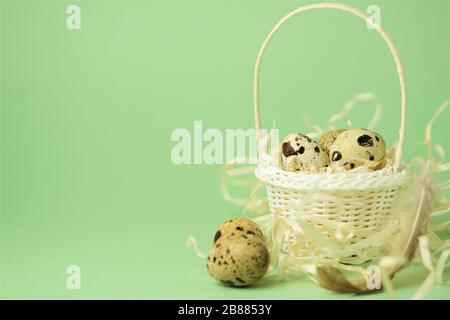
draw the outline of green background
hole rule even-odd
[[[252,80],[255,58],[263,39],[278,20],[294,8],[310,2],[304,1],[4,1],[0,2],[1,106],[1,248],[0,293],[2,298],[176,298],[295,299],[388,298],[385,293],[367,296],[340,295],[318,287],[305,277],[280,282],[268,277],[249,289],[225,288],[209,278],[203,261],[183,244],[189,235],[196,235],[204,252],[209,249],[215,228],[228,218],[242,213],[242,209],[224,201],[219,188],[221,165],[173,165],[170,158],[172,131],[177,128],[192,128],[194,120],[202,120],[205,128],[250,128],[253,124],[252,101]],[[264,61],[262,77],[262,113],[266,125],[275,119],[285,134],[291,131],[306,131],[304,115],[321,126],[351,97],[365,91],[375,92],[383,102],[383,118],[377,129],[391,146],[396,140],[399,126],[400,92],[394,65],[387,48],[378,35],[357,18],[340,12],[320,11],[298,17],[289,23],[274,40]],[[371,4],[380,5],[383,25],[395,39],[404,59],[409,93],[406,160],[425,153],[423,139],[426,123],[439,105],[450,96],[450,1],[345,1],[364,11]],[[427,274],[420,268],[412,267],[398,275],[395,282],[399,298],[409,298]],[[448,110],[435,124],[433,139],[450,151]],[[77,3],[81,8],[81,30],[71,31],[66,28],[66,6]],[[81,266],[82,290],[67,290],[66,285],[66,267],[73,264]],[[351,114],[354,126],[366,126],[373,106],[369,103]],[[450,283],[434,287],[426,298],[450,298]]]

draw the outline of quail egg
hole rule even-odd
[[[386,154],[386,147],[384,139],[377,133],[373,131],[365,129],[350,129],[338,135],[336,139],[332,144],[329,150],[329,155],[332,167],[343,167],[350,170],[359,166],[366,164],[375,164],[385,158]]]
[[[258,237],[250,237],[245,234],[235,234],[232,236],[222,237],[215,241],[214,246],[207,258],[207,268],[210,275],[217,280],[226,285],[237,287],[245,287],[251,285],[264,276],[268,268],[270,261],[269,251],[264,241]]]
[[[291,172],[306,170],[313,167],[317,168],[326,167],[329,163],[329,159],[327,153],[323,147],[309,137],[302,134],[298,133],[289,135],[282,141],[281,150],[281,168],[286,171],[293,171]]]

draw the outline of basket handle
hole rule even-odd
[[[383,28],[378,26],[364,13],[350,6],[337,3],[316,3],[318,4],[307,5],[296,9],[288,14],[279,21],[270,32],[265,39],[257,57],[254,73],[254,80],[253,84],[255,127],[257,130],[261,129],[260,102],[259,86],[261,62],[265,52],[275,33],[290,19],[295,16],[308,11],[320,9],[333,9],[343,11],[357,16],[366,21],[379,33],[388,46],[390,50],[394,60],[400,83],[401,93],[401,119],[398,144],[396,151],[395,162],[394,164],[396,168],[400,168],[401,164],[405,138],[406,124],[406,113],[407,109],[406,100],[406,85],[403,67],[399,52],[393,41]]]

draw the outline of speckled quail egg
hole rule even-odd
[[[324,148],[327,153],[329,152],[329,149],[336,139],[338,135],[347,130],[343,129],[337,129],[335,130],[331,130],[325,133],[316,139],[317,142]]]
[[[238,287],[243,287],[251,285],[264,276],[268,268],[270,261],[269,251],[264,241],[258,237],[250,237],[245,234],[236,234],[226,237],[222,237],[215,241],[214,246],[207,258],[207,267],[209,274],[217,280],[226,285]]]
[[[263,234],[257,223],[253,222],[252,220],[240,217],[234,217],[223,224],[217,231],[214,236],[214,243],[222,237],[226,237],[231,236],[235,234],[245,234],[250,237],[252,236],[260,238],[261,240],[265,240]]]
[[[365,164],[374,164],[384,159],[386,154],[386,146],[383,138],[377,133],[373,131],[365,129],[349,129],[337,136],[336,140],[334,141],[329,150],[329,154],[332,167],[344,167],[347,169],[352,169]]]
[[[319,168],[327,166],[329,163],[329,159],[327,153],[323,147],[309,137],[302,134],[298,133],[289,135],[282,141],[281,150],[281,168],[286,171],[299,171],[306,170],[312,167]]]

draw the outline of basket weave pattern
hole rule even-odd
[[[370,172],[339,173],[331,174],[321,173],[317,174],[286,172],[274,166],[265,166],[260,164],[256,171],[256,176],[265,183],[270,209],[273,214],[280,212],[283,217],[294,219],[301,219],[319,231],[323,237],[334,242],[339,249],[343,249],[362,240],[382,230],[392,218],[392,210],[397,193],[405,185],[407,178],[405,171],[398,172],[391,166],[378,171]],[[327,257],[327,252],[308,238],[308,237],[288,235],[288,242],[297,244],[300,251],[296,255],[305,256],[312,254],[323,257]],[[354,262],[359,260],[359,256],[347,257],[340,257],[341,262]],[[326,221],[335,223],[327,225]],[[377,252],[382,255],[382,250]]]

